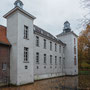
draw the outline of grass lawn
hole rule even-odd
[[[84,70],[80,70],[79,73],[79,75],[90,75],[90,71],[89,70],[85,70],[84,72]]]

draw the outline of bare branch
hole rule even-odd
[[[90,0],[81,0],[81,6],[86,9],[87,9],[87,12],[85,16],[84,14],[82,21],[81,19],[81,24],[85,27],[88,25],[86,24],[90,24]]]

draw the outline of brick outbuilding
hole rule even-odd
[[[11,46],[6,36],[7,36],[7,28],[1,25],[0,26],[0,82],[9,82],[10,76],[10,46]]]

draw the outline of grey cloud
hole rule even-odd
[[[48,31],[54,35],[58,34],[58,33],[62,32],[63,27],[63,23],[67,20],[70,21],[72,30],[76,32],[78,35],[80,31],[81,30],[77,30],[77,26],[78,28],[79,21],[76,20],[79,19],[80,19],[83,13],[83,11],[81,7],[80,6],[80,0],[22,0],[24,4],[24,9],[35,16],[36,17],[38,18],[35,20],[35,24]],[[6,12],[10,10],[14,7],[13,2],[14,4],[14,0],[1,0],[0,7],[0,24],[6,25],[6,20],[2,17]]]

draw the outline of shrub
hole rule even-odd
[[[89,64],[85,62],[84,61],[81,65],[82,68],[85,69],[90,69],[90,64]]]

